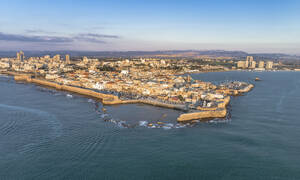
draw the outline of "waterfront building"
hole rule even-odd
[[[247,56],[246,59],[245,67],[248,68],[251,64],[253,60],[253,57],[251,56]]]
[[[266,69],[272,69],[273,67],[273,62],[271,61],[267,61],[266,64]]]
[[[245,68],[248,68],[249,67],[249,63],[248,58],[245,62]]]
[[[256,61],[251,61],[249,68],[254,69],[256,68]]]
[[[242,69],[246,68],[246,61],[238,61],[237,66],[239,68],[244,68]]]
[[[248,61],[250,64],[253,60],[254,62],[254,60],[253,56],[247,56],[246,61]]]
[[[255,68],[256,64],[256,62],[254,60],[253,56],[247,56],[245,61],[238,61],[237,66],[239,68],[244,68],[242,69],[251,68]]]
[[[258,68],[264,68],[265,64],[264,61],[259,61]]]

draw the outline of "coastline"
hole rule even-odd
[[[91,90],[78,87],[75,87],[67,85],[63,85],[53,82],[42,79],[33,78],[31,74],[18,74],[20,73],[5,71],[7,72],[0,71],[0,75],[1,74],[9,75],[14,77],[15,81],[24,81],[28,83],[33,83],[35,84],[53,88],[60,90],[78,94],[98,99],[102,100],[103,105],[107,105],[130,104],[136,104],[140,103],[155,106],[179,110],[186,112],[187,110],[185,106],[181,105],[169,104],[156,101],[146,100],[122,100],[117,96],[109,94],[105,94],[101,93]],[[197,108],[197,111],[193,112],[189,112],[181,114],[177,119],[178,122],[188,122],[194,120],[201,119],[218,118],[222,118],[226,117],[227,113],[227,106],[230,102],[230,96],[226,96],[218,101],[218,104],[216,108]],[[251,91],[254,85],[250,84],[243,89],[239,90],[233,94],[230,93],[229,95],[235,95],[245,93]]]

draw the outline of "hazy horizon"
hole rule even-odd
[[[267,0],[237,1],[214,0],[209,2],[192,0],[186,1],[171,1],[167,0],[142,2],[136,0],[120,1],[116,0],[110,1],[95,1],[91,0],[83,1],[39,1],[31,0],[25,1],[16,0],[8,2],[2,2],[0,9],[3,15],[0,19],[0,51],[28,50],[41,51],[58,51],[62,50],[75,51],[130,51],[185,50],[215,50],[244,51],[250,53],[283,53],[300,55],[300,26],[297,22],[300,17],[298,10],[300,6],[300,2],[295,0],[282,1],[278,0],[271,1]]]

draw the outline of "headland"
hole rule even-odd
[[[25,59],[21,61],[18,59],[9,59],[9,64],[1,68],[1,73],[14,76],[15,80],[53,88],[95,98],[101,100],[104,105],[113,105],[139,103],[179,110],[183,112],[177,119],[178,122],[187,122],[193,120],[213,118],[224,118],[227,114],[227,106],[230,102],[230,96],[237,96],[249,92],[254,86],[250,83],[235,81],[230,81],[218,84],[193,79],[185,68],[176,69],[186,63],[185,61],[171,61],[152,59],[146,59],[115,61],[101,61],[84,57],[82,61],[71,61],[67,55],[64,62],[58,55],[51,58],[49,56]]]

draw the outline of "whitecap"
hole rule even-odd
[[[103,118],[108,117],[108,114],[101,114],[101,118]]]
[[[164,130],[168,130],[172,128],[169,126],[164,126],[162,127]]]
[[[126,122],[124,121],[120,121],[116,124],[121,128],[125,128],[126,126]]]
[[[175,128],[183,128],[187,126],[183,124],[176,124]]]
[[[146,121],[139,121],[139,126],[147,126],[148,122]]]
[[[158,128],[154,125],[150,126],[147,127],[151,128]]]
[[[166,123],[165,125],[164,123],[164,126],[172,128],[170,127],[174,127],[174,124],[170,123]]]

